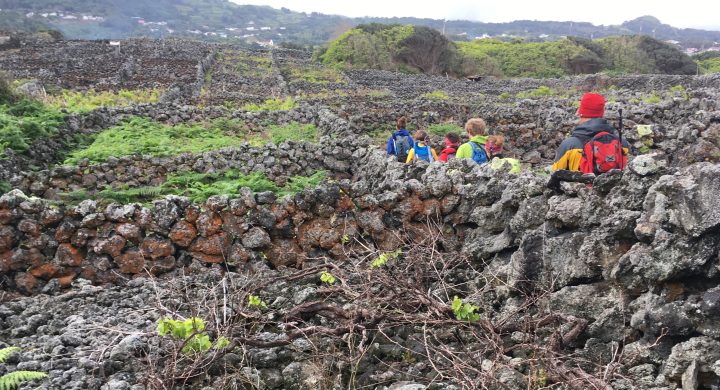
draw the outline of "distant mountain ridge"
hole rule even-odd
[[[682,47],[704,49],[719,45],[720,31],[678,28],[662,23],[655,17],[643,16],[616,26],[598,26],[585,22],[530,21],[522,20],[504,23],[488,23],[475,21],[426,19],[410,17],[388,18],[369,17],[355,18],[317,13],[304,13],[264,6],[240,5],[224,0],[126,0],[119,2],[115,0],[0,0],[0,30],[47,27],[58,29],[68,37],[80,39],[125,38],[135,36],[167,37],[172,36],[198,36],[210,39],[227,38],[250,42],[283,41],[309,45],[323,44],[351,27],[364,23],[409,24],[432,27],[444,32],[451,40],[468,40],[478,37],[517,37],[529,40],[553,40],[565,36],[575,36],[585,38],[599,38],[618,35],[645,34],[661,40],[672,40]]]

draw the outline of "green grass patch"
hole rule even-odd
[[[97,163],[107,160],[109,156],[119,157],[138,154],[162,157],[181,154],[187,152],[196,153],[238,145],[243,142],[242,138],[226,133],[218,127],[207,128],[199,125],[190,126],[186,125],[168,126],[143,118],[136,117],[98,134],[90,146],[84,149],[72,152],[66,160],[64,164],[76,164],[81,160],[86,158],[93,163]]]
[[[98,92],[92,89],[84,92],[63,90],[59,95],[54,95],[48,96],[46,100],[49,105],[56,108],[62,108],[72,112],[87,112],[102,107],[123,107],[143,103],[157,103],[162,91],[157,89],[146,89],[134,90],[104,91]]]
[[[662,97],[655,93],[651,94],[643,97],[642,100],[643,102],[651,104],[657,104],[661,102],[662,101]]]
[[[285,99],[273,98],[265,100],[263,103],[259,104],[251,103],[244,105],[241,109],[245,111],[261,112],[262,111],[287,111],[292,109],[296,107],[296,102],[292,97],[288,97]]]
[[[528,91],[524,91],[517,93],[516,97],[520,99],[535,98],[551,96],[555,96],[559,94],[552,89],[546,86],[541,86],[533,90]]]
[[[106,130],[96,135],[94,140],[76,140],[79,147],[68,156],[64,164],[74,165],[83,159],[87,159],[92,163],[101,163],[109,157],[119,157],[133,155],[147,155],[157,157],[165,157],[188,153],[197,153],[229,147],[238,146],[245,142],[260,147],[268,143],[280,144],[285,141],[302,141],[313,142],[317,140],[318,132],[314,125],[294,122],[284,125],[271,125],[262,131],[252,132],[244,122],[238,119],[222,118],[206,124],[168,126],[144,118],[134,117],[119,125]]]
[[[444,101],[449,99],[449,95],[444,91],[438,90],[434,90],[434,91],[426,93],[422,95],[421,94],[422,98],[435,101]]]
[[[243,76],[254,78],[262,78],[267,76],[272,66],[272,61],[269,55],[257,55],[249,54],[239,51],[228,50],[224,52],[219,61],[222,65],[233,70],[236,73]]]
[[[689,100],[689,95],[685,88],[681,85],[676,85],[672,87],[671,86],[670,91],[671,95],[681,97],[685,100]]]
[[[387,89],[377,90],[375,90],[371,89],[366,92],[366,96],[367,96],[371,98],[383,98],[388,97],[392,95],[391,91]]]
[[[464,132],[464,128],[453,123],[444,123],[442,124],[436,124],[430,125],[427,129],[428,134],[438,136],[444,137],[447,133],[453,132],[460,135]]]
[[[19,152],[23,152],[27,150],[33,141],[40,138],[49,137],[57,134],[59,126],[64,123],[65,115],[57,110],[38,102],[25,99],[12,103],[0,105],[0,156],[4,153],[5,149],[9,148]]]
[[[310,176],[295,176],[290,178],[285,186],[279,186],[274,182],[261,173],[243,174],[236,170],[231,170],[221,173],[205,173],[185,172],[169,176],[166,182],[159,186],[151,187],[129,188],[116,190],[106,189],[98,193],[97,198],[120,203],[144,203],[168,195],[186,196],[194,202],[200,203],[215,195],[226,195],[230,197],[236,196],[242,188],[248,188],[255,192],[271,191],[281,197],[291,195],[319,185],[327,176],[325,171],[319,171]],[[72,201],[78,201],[89,196],[87,192],[76,192],[64,194],[63,198]]]
[[[498,97],[499,100],[510,100],[514,95],[506,91],[506,92],[501,93]]]
[[[311,124],[300,124],[295,122],[285,125],[271,125],[266,135],[272,143],[279,144],[285,141],[315,141],[318,135],[317,128]]]
[[[290,76],[291,82],[303,81],[314,84],[325,84],[336,83],[341,84],[345,83],[342,74],[337,69],[330,67],[302,66],[298,67],[294,67],[290,68]]]

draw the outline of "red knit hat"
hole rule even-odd
[[[592,93],[585,93],[582,98],[577,113],[580,117],[589,118],[600,118],[604,116],[605,106],[605,99],[603,95]]]

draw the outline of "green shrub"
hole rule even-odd
[[[65,160],[65,164],[76,164],[81,160],[86,158],[95,163],[104,161],[111,156],[117,157],[140,154],[160,157],[176,155],[188,152],[195,153],[239,145],[243,139],[226,134],[218,127],[208,128],[200,126],[190,126],[186,125],[168,126],[143,118],[133,118],[123,123],[104,131],[97,135],[93,143],[87,148],[75,151]]]
[[[240,109],[247,111],[259,112],[262,111],[287,111],[292,109],[296,107],[296,102],[292,97],[288,97],[285,99],[273,98],[265,100],[263,103],[259,104],[251,103],[245,105]]]
[[[421,96],[426,99],[436,101],[444,101],[449,99],[449,97],[447,93],[443,91],[439,90],[434,90],[434,91],[426,93],[422,95]]]
[[[54,109],[48,107],[39,102],[23,99],[13,103],[0,105],[0,154],[7,148],[20,152],[26,151],[34,140],[41,138],[50,137],[57,134],[59,126],[64,123],[65,115]]]
[[[445,123],[441,124],[435,124],[428,126],[427,131],[429,135],[444,136],[448,133],[453,132],[459,135],[463,133],[464,131],[463,127],[457,125],[453,123]]]

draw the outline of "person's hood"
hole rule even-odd
[[[470,138],[469,141],[479,144],[486,144],[487,140],[487,136],[481,135],[477,135]]]
[[[455,148],[459,147],[460,143],[461,142],[453,142],[446,138],[445,140],[445,144],[446,148]]]
[[[594,118],[578,125],[572,132],[571,136],[579,138],[583,143],[588,141],[598,133],[606,131],[614,135],[615,130],[609,123],[606,119],[602,118]]]
[[[393,133],[393,136],[410,136],[409,132],[404,128],[397,130]]]

